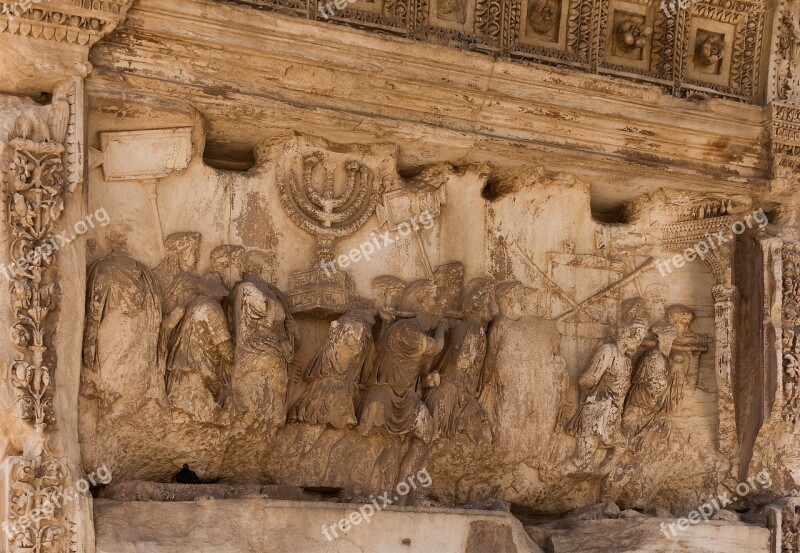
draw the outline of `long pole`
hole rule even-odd
[[[572,309],[557,317],[557,320],[564,318],[582,309],[589,304],[603,297],[615,289],[626,284],[637,277],[642,273],[649,269],[656,263],[656,259],[654,257],[650,257],[645,263],[631,273],[616,282],[611,284],[599,292],[588,298]]]

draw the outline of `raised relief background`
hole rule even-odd
[[[724,290],[732,289],[730,248],[710,250],[707,262],[696,260],[676,268],[669,260],[716,228],[730,232],[731,221],[748,216],[754,234],[753,201],[743,195],[729,200],[665,190],[629,202],[625,224],[608,224],[592,219],[589,185],[567,174],[540,169],[523,171],[501,187],[491,184],[489,166],[431,165],[404,177],[397,172],[395,144],[336,144],[304,134],[281,134],[258,145],[254,169],[244,173],[218,171],[201,162],[202,129],[191,124],[155,131],[104,131],[108,118],[95,116],[102,164],[90,173],[89,210],[105,207],[111,222],[91,237],[81,402],[81,437],[86,467],[105,462],[119,480],[168,480],[186,462],[207,482],[296,485],[358,499],[388,489],[412,471],[427,466],[434,481],[427,498],[452,505],[495,498],[556,513],[603,499],[640,507],[689,508],[701,492],[735,479],[735,420],[729,358],[718,353],[735,342]],[[121,152],[149,150],[163,156],[150,179],[108,171],[129,159]]]

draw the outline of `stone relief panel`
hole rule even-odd
[[[697,220],[705,230],[706,213],[724,217],[714,199],[688,202],[679,215],[668,211],[657,199],[645,198],[629,224],[612,227],[591,220],[588,186],[564,175],[552,179],[537,171],[519,177],[524,186],[469,213],[478,246],[461,243],[462,206],[473,205],[490,172],[488,167],[430,166],[404,178],[397,171],[393,145],[340,145],[301,135],[284,135],[261,144],[255,169],[241,176],[206,168],[194,157],[184,172],[159,180],[154,208],[151,181],[107,182],[98,168],[91,175],[90,199],[105,201],[113,222],[94,238],[88,281],[80,428],[86,465],[104,462],[120,480],[167,480],[186,462],[206,481],[290,484],[325,490],[349,500],[390,488],[410,474],[428,467],[435,481],[427,496],[411,494],[409,504],[456,503],[495,498],[557,510],[593,502],[597,495],[643,505],[660,502],[669,509],[692,502],[681,490],[713,488],[729,477],[718,437],[731,416],[717,376],[719,351],[729,340],[713,289],[729,275],[721,265],[696,263],[659,275],[656,258],[673,255],[668,236],[690,237]],[[130,246],[121,229],[133,229],[150,243],[164,239],[149,255]],[[527,213],[526,226],[507,227],[502,221],[516,220]],[[675,466],[704,466],[708,470],[680,473]],[[392,241],[378,248],[374,239],[382,233]],[[103,188],[122,185],[115,200]],[[592,482],[578,493],[569,492],[580,482]],[[698,450],[716,461],[699,463]],[[681,447],[691,440],[705,447]]]

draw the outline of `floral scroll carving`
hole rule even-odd
[[[49,132],[43,127],[33,130],[24,126],[20,130],[21,136],[9,141],[10,159],[8,166],[6,195],[12,239],[9,258],[16,260],[11,286],[11,304],[15,319],[11,329],[13,341],[22,353],[11,364],[10,379],[18,397],[22,417],[39,431],[55,422],[52,403],[52,375],[54,367],[54,356],[46,344],[47,324],[48,316],[58,308],[58,285],[54,282],[46,282],[45,274],[54,261],[54,252],[50,243],[52,232],[64,209],[65,173],[62,157],[64,146],[50,139]]]
[[[797,329],[800,324],[800,316],[798,312],[798,300],[800,293],[800,244],[784,244],[783,251],[783,334],[782,339],[784,396],[783,419],[792,423],[796,423],[800,417],[800,361],[800,342],[797,335]]]
[[[23,457],[9,458],[7,465],[7,524],[4,528],[10,552],[59,553],[69,551],[71,541],[68,518],[63,499],[66,495],[69,478],[68,468],[60,459],[40,460]],[[42,516],[33,516],[38,512]]]
[[[14,320],[10,322],[11,339],[18,351],[8,364],[8,379],[15,393],[16,420],[31,429],[19,445],[22,455],[7,458],[3,466],[4,507],[9,525],[5,530],[6,550],[12,552],[60,553],[73,550],[75,536],[70,521],[73,511],[65,507],[61,500],[70,481],[70,470],[65,460],[51,457],[46,445],[45,432],[54,430],[57,423],[53,402],[57,356],[52,344],[55,327],[52,315],[59,307],[60,289],[55,276],[53,234],[65,208],[65,192],[78,182],[68,170],[65,162],[73,164],[77,159],[70,143],[75,137],[75,86],[57,91],[56,97],[47,112],[25,111],[17,118],[6,143],[3,167],[6,212],[9,240],[7,259],[10,302]]]

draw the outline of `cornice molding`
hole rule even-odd
[[[769,176],[768,117],[764,108],[717,100],[691,102],[663,94],[658,87],[540,65],[518,63],[396,37],[382,36],[204,0],[184,0],[165,7],[154,0],[139,0],[115,35],[93,48],[91,58],[95,71],[88,82],[90,94],[125,94],[135,91],[149,98],[183,99],[200,111],[209,123],[209,143],[224,142],[245,153],[265,131],[297,128],[297,120],[313,115],[318,134],[334,138],[344,132],[356,132],[360,141],[395,133],[398,144],[414,133],[451,137],[467,153],[477,148],[494,151],[496,156],[516,162],[546,150],[596,167],[620,162],[654,178],[691,180],[740,191]]]
[[[19,36],[90,47],[114,30],[124,18],[134,0],[44,0],[36,3],[26,2],[0,2],[0,32]]]

